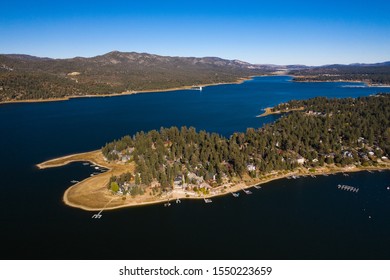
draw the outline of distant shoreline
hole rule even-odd
[[[196,85],[188,86],[177,87],[164,89],[155,89],[135,91],[128,91],[120,93],[104,94],[99,94],[94,95],[92,94],[80,96],[70,96],[59,98],[37,99],[15,100],[5,101],[1,101],[0,104],[25,103],[31,103],[52,102],[67,101],[71,99],[82,98],[98,98],[113,97],[130,95],[137,94],[148,93],[165,92],[181,90],[190,90],[196,87],[205,87],[222,85],[235,84],[240,84],[246,81],[251,80],[255,77],[267,76],[269,75],[254,75],[256,76],[251,76],[239,78],[234,82],[227,82],[213,83]]]
[[[302,168],[292,171],[275,171],[258,179],[249,179],[236,182],[225,189],[221,186],[216,188],[217,193],[202,196],[198,194],[192,195],[185,191],[177,192],[173,192],[168,196],[158,197],[146,194],[147,195],[134,197],[128,196],[121,196],[113,194],[107,189],[107,182],[112,175],[119,175],[124,172],[134,169],[134,163],[126,164],[110,163],[105,161],[100,150],[60,157],[36,165],[41,169],[63,166],[73,162],[90,162],[98,166],[106,168],[109,171],[85,179],[70,187],[66,190],[63,196],[63,200],[66,205],[88,211],[112,210],[116,209],[154,204],[165,203],[169,200],[173,203],[177,199],[200,199],[216,197],[242,191],[255,186],[295,175],[302,176],[331,174],[345,172],[345,173],[354,172],[376,170],[390,170],[390,164],[386,162],[383,167],[359,167],[353,166],[342,167],[330,166],[317,168],[315,172],[311,172],[306,168]]]
[[[390,86],[390,84],[375,84],[369,83],[365,81],[359,80],[346,80],[342,79],[338,80],[317,80],[308,78],[305,80],[292,80],[293,82],[302,83],[319,83],[324,82],[328,83],[332,82],[353,83],[363,83],[365,86],[370,87],[389,88]],[[289,75],[292,76],[294,78],[304,78],[307,76],[299,76]]]

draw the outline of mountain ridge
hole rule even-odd
[[[150,90],[158,90],[205,84],[214,84],[235,82],[241,78],[269,73],[270,69],[238,60],[229,60],[216,57],[181,57],[163,56],[145,53],[112,51],[108,53],[91,57],[79,57],[60,59],[19,54],[0,54],[0,102],[18,100],[62,98],[73,96],[104,95]]]
[[[353,64],[345,65],[337,64],[320,66],[260,64],[253,64],[237,59],[230,60],[212,56],[206,57],[193,57],[165,56],[146,53],[112,51],[104,54],[91,57],[57,58],[40,57],[24,54],[0,54],[0,102],[32,100],[61,99],[71,97],[99,95],[106,95],[144,91],[162,90],[207,84],[232,83],[240,79],[258,75],[267,75],[275,73],[285,73],[304,77],[300,80],[313,80],[330,79],[329,76],[341,76],[348,80],[365,80],[381,83],[390,81],[390,61],[370,64]]]

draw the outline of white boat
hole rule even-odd
[[[201,86],[194,86],[190,89],[202,91],[203,89],[203,87]]]
[[[210,199],[204,198],[205,203],[212,203],[212,200]]]

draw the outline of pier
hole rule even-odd
[[[167,201],[168,202],[164,203],[164,207],[168,207],[171,206],[170,199],[170,197],[167,193],[168,198],[167,196]]]
[[[108,204],[112,202],[112,200],[116,199],[114,198],[112,198],[99,212],[93,215],[92,214],[92,219],[100,219],[102,216],[102,214],[101,214],[108,205]]]
[[[338,187],[338,189],[352,192],[356,192],[356,194],[359,190],[360,189],[352,186],[347,185],[343,185],[339,184]]]
[[[242,191],[248,195],[252,194],[253,193],[249,190],[242,189]]]

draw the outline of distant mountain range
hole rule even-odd
[[[302,65],[290,65],[284,66],[264,64],[252,64],[238,60],[228,60],[216,57],[178,57],[162,56],[144,53],[112,51],[106,54],[89,58],[79,57],[67,59],[55,59],[44,57],[38,57],[21,54],[8,54],[0,55],[0,102],[17,100],[66,98],[72,96],[98,95],[164,89],[207,84],[236,82],[238,79],[255,75],[270,74],[276,71],[282,71],[316,73],[317,69],[329,69],[379,67],[390,68],[390,62],[374,64],[356,64],[347,66],[337,65],[318,67],[310,67]]]

